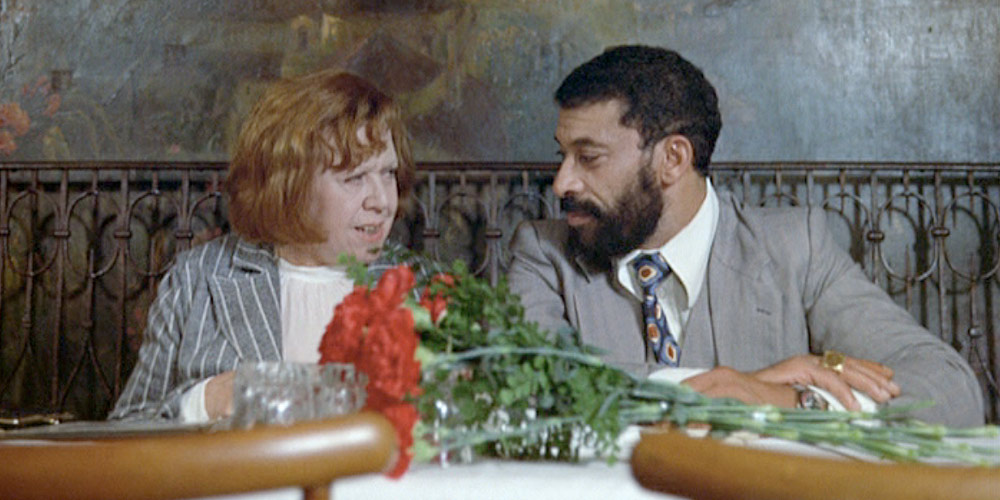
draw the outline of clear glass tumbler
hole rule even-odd
[[[355,371],[352,364],[323,364],[279,362],[251,362],[239,364],[234,377],[234,408],[230,428],[248,429],[258,425],[289,425],[296,422],[312,420],[356,412],[364,405],[367,377]]]

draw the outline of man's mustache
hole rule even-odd
[[[604,215],[603,211],[596,205],[591,202],[578,200],[572,197],[565,197],[560,199],[560,209],[564,212],[582,212],[597,218],[602,218]]]

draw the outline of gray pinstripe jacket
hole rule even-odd
[[[131,419],[176,418],[180,412],[180,397],[189,389],[202,380],[233,369],[242,361],[277,361],[282,357],[282,338],[279,300],[280,282],[276,257],[271,246],[250,243],[231,233],[177,255],[175,262],[160,283],[156,298],[150,307],[145,334],[138,361],[109,419]],[[388,253],[367,267],[373,277],[400,261],[404,247],[390,243]],[[436,271],[435,263],[412,256],[405,256],[408,262],[427,272]]]
[[[279,360],[282,352],[281,344],[278,270],[273,250],[268,246],[251,244],[234,235],[226,235],[178,255],[175,263],[160,283],[157,296],[150,307],[144,341],[139,352],[139,359],[109,419],[172,417],[179,415],[179,401],[182,394],[201,380],[235,368],[238,362],[245,360]]]

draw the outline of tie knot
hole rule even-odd
[[[632,260],[631,264],[636,273],[640,285],[645,288],[656,286],[670,273],[670,267],[658,252],[651,254],[641,254]]]

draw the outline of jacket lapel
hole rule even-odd
[[[652,351],[648,349],[643,334],[641,304],[638,300],[621,287],[611,272],[595,269],[587,265],[581,258],[577,257],[574,262],[584,279],[574,287],[575,291],[572,296],[573,314],[571,321],[580,332],[581,338],[585,343],[599,348],[605,352],[604,358],[611,361],[634,363],[637,357],[648,361],[652,359]]]
[[[773,265],[769,257],[761,251],[756,235],[749,231],[743,231],[738,223],[740,215],[734,201],[729,197],[720,197],[720,213],[707,270],[707,288],[702,292],[707,294],[707,311],[702,308],[699,312],[708,316],[707,321],[693,314],[685,338],[682,360],[689,343],[693,355],[707,346],[714,346],[715,360],[704,359],[712,366],[723,365],[743,370],[760,368],[751,364],[749,360],[767,358],[761,351],[774,348],[756,341],[780,326],[780,305],[768,290],[776,290],[773,275],[769,270]]]
[[[718,365],[715,343],[712,333],[712,319],[709,312],[707,286],[704,286],[693,307],[684,329],[684,334],[682,338],[681,354],[679,362],[682,368],[704,368]]]
[[[281,360],[281,340],[279,298],[280,284],[276,265],[272,252],[257,245],[252,245],[234,237],[235,244],[231,265],[224,268],[225,273],[214,274],[208,277],[208,284],[214,310],[220,329],[236,350],[242,361]]]

